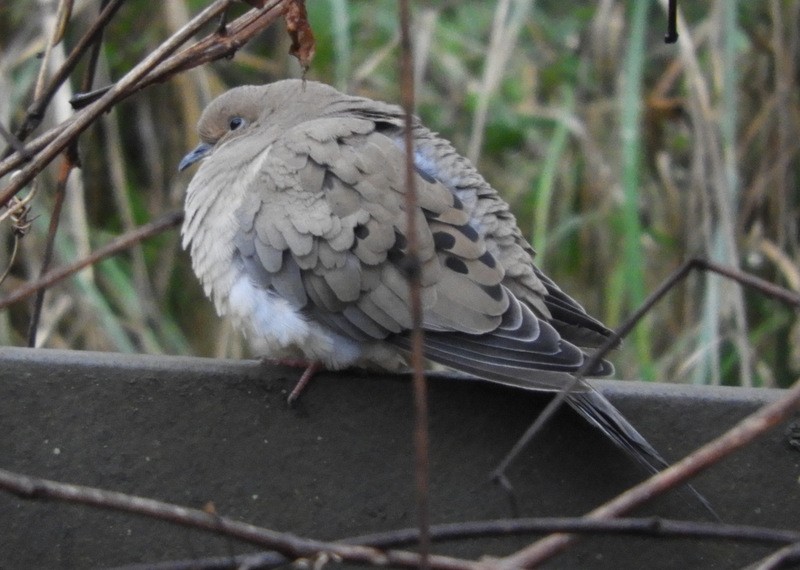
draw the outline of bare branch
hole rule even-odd
[[[786,393],[782,398],[763,407],[740,422],[721,436],[710,442],[674,465],[662,471],[586,515],[590,520],[604,520],[616,517],[689,480],[696,475],[737,450],[745,446],[779,423],[785,420],[800,407],[800,379]],[[509,557],[502,559],[501,568],[516,568],[534,566],[550,559],[577,539],[574,534],[555,534],[531,545]]]
[[[507,489],[512,488],[505,475],[506,471],[513,461],[558,410],[578,381],[584,377],[587,370],[593,369],[621,339],[626,337],[631,331],[658,302],[693,270],[698,269],[717,273],[791,306],[800,307],[800,295],[737,269],[724,266],[711,261],[699,258],[692,258],[685,262],[662,282],[659,288],[648,297],[643,303],[584,363],[569,383],[549,403],[501,462],[491,475],[492,479],[500,483]]]
[[[405,176],[406,181],[405,202],[407,221],[407,242],[408,246],[405,264],[406,277],[408,281],[412,327],[410,339],[415,415],[414,433],[417,516],[420,533],[419,549],[421,556],[420,568],[428,568],[430,545],[428,530],[430,524],[429,503],[429,441],[427,384],[424,372],[424,333],[422,329],[421,268],[418,255],[419,249],[416,214],[418,208],[415,180],[413,116],[414,106],[414,71],[411,41],[409,0],[401,0],[399,4],[401,56],[401,98],[405,116],[404,120]]]
[[[748,567],[748,570],[776,570],[788,567],[787,564],[795,563],[800,561],[800,541],[780,549],[771,555]]]
[[[181,223],[183,219],[183,211],[169,213],[150,223],[142,226],[131,232],[122,235],[105,246],[100,248],[91,255],[73,263],[50,272],[35,281],[17,289],[7,297],[0,300],[0,310],[31,295],[41,289],[46,288],[70,276],[84,268],[130,247],[137,242],[160,233]]]
[[[76,115],[74,119],[57,128],[57,133],[38,153],[35,158],[18,172],[0,194],[0,205],[5,205],[11,197],[23,187],[60,153],[69,143],[115,103],[144,86],[143,79],[202,27],[225,11],[232,0],[217,0],[190,21],[169,38],[118,81],[99,99]],[[284,4],[285,0],[273,0],[271,6],[263,11],[252,11],[238,20],[242,22],[242,37],[250,38],[282,13],[278,7]],[[206,39],[214,44],[221,44],[228,51],[212,50],[221,57],[239,48],[246,40],[235,37],[231,34],[223,36],[218,34]],[[7,160],[0,164],[0,177],[8,172],[15,161]],[[192,63],[197,66],[205,61],[200,59]],[[269,14],[272,19],[266,19],[264,14]],[[34,151],[28,146],[29,153]]]
[[[78,154],[68,150],[65,154],[59,171],[53,208],[51,214],[42,262],[40,270],[40,279],[46,274],[49,269],[52,258],[55,239],[65,198],[68,179],[75,165],[74,159]],[[28,334],[28,347],[35,347],[39,320],[44,301],[45,287],[37,291],[29,321]],[[75,151],[74,144],[70,148]]]
[[[291,560],[316,557],[322,554],[344,561],[383,566],[418,567],[422,557],[416,553],[396,550],[382,551],[370,547],[326,542],[303,538],[237,521],[198,509],[187,508],[151,499],[89,487],[68,484],[26,476],[0,469],[0,488],[26,499],[40,499],[53,500],[136,514],[230,537],[249,543],[276,550]],[[445,570],[478,570],[486,568],[484,564],[442,556],[430,556],[428,560],[430,567]]]
[[[622,535],[682,539],[713,539],[738,543],[749,542],[760,544],[785,544],[792,549],[800,539],[800,531],[776,530],[744,525],[671,520],[658,518],[631,518],[607,520],[593,520],[576,518],[539,518],[507,519],[431,525],[430,529],[431,540],[437,542],[541,533],[560,532],[571,532],[594,535]],[[289,560],[276,552],[259,552],[232,556],[167,561],[159,563],[136,564],[117,567],[112,570],[207,570],[246,568],[270,568],[286,564]],[[338,542],[381,548],[392,548],[418,544],[419,531],[416,527],[392,531],[342,539]],[[775,553],[784,552],[786,548]]]
[[[96,40],[101,36],[104,29],[113,16],[122,5],[123,0],[111,0],[102,10],[90,27],[77,43],[63,64],[56,72],[47,86],[29,107],[25,118],[16,135],[19,141],[24,141],[27,137],[40,123],[45,109],[58,89],[69,76],[87,49],[96,44]],[[9,155],[13,150],[19,153],[19,149],[12,145],[4,153],[4,157]]]

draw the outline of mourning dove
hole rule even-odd
[[[220,315],[228,315],[260,354],[275,359],[299,359],[310,364],[304,379],[322,366],[331,369],[368,365],[396,371],[405,364],[411,325],[408,287],[402,267],[408,244],[404,196],[405,190],[404,113],[398,106],[347,95],[319,82],[287,80],[266,85],[236,87],[214,100],[202,114],[198,128],[202,143],[182,160],[179,170],[203,160],[187,191],[182,245],[190,250],[193,268]],[[417,223],[426,357],[432,361],[490,381],[531,390],[561,390],[587,358],[586,350],[601,344],[611,333],[533,264],[534,249],[525,241],[508,206],[465,157],[415,119],[413,125],[415,180],[418,197]],[[570,406],[653,472],[667,464],[658,453],[601,394],[582,379],[568,397]],[[612,373],[613,367],[603,360],[588,375],[603,376]]]

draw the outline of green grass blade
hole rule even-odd
[[[646,295],[644,261],[641,243],[642,230],[639,218],[639,192],[642,146],[641,123],[642,89],[647,15],[651,6],[650,0],[632,0],[628,2],[631,23],[630,36],[623,69],[624,77],[621,98],[621,136],[622,182],[624,198],[622,207],[625,287],[624,296],[629,302],[629,307],[637,307],[643,303]],[[651,352],[652,345],[648,318],[633,331],[633,338],[640,364],[642,378],[653,381],[656,375]]]
[[[548,148],[541,174],[538,181],[535,192],[534,213],[534,224],[531,232],[534,248],[538,253],[537,257],[539,265],[544,266],[547,243],[548,227],[555,183],[556,174],[568,142],[568,132],[567,120],[574,107],[574,95],[572,89],[566,89],[565,93],[564,110],[564,118],[556,124],[555,130]]]

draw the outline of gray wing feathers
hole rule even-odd
[[[408,288],[400,268],[407,253],[407,233],[402,172],[403,155],[397,141],[399,131],[381,132],[376,121],[358,117],[309,119],[285,131],[273,141],[261,170],[237,214],[241,229],[236,241],[238,251],[255,282],[272,289],[314,319],[353,339],[395,339],[399,345],[410,326]],[[417,226],[425,328],[431,332],[428,344],[431,359],[459,368],[470,367],[488,376],[494,367],[523,385],[533,369],[565,374],[578,369],[586,355],[564,339],[540,317],[550,318],[550,305],[564,318],[563,328],[579,320],[583,310],[534,269],[529,251],[504,203],[472,167],[445,142],[421,128],[414,131],[418,136],[417,178],[419,217]],[[604,363],[594,372],[607,373],[611,366]],[[552,291],[553,303],[543,300]]]
[[[237,248],[253,278],[321,321],[339,330],[358,331],[357,337],[381,338],[410,329],[407,285],[399,268],[407,248],[402,177],[395,167],[402,152],[390,138],[374,131],[374,124],[362,119],[341,120],[321,119],[301,124],[273,143],[258,181],[258,191],[250,193],[237,214],[242,230],[237,237]],[[508,305],[507,293],[499,288],[504,270],[487,254],[485,243],[469,224],[469,215],[446,186],[422,176],[418,178],[420,214],[417,235],[422,266],[423,299],[428,325],[435,330],[464,330],[474,334],[494,330]]]

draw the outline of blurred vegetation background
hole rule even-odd
[[[800,292],[800,195],[798,191],[800,3],[780,0],[680,2],[679,43],[666,46],[666,0],[510,0],[476,1],[442,0],[413,3],[418,115],[466,155],[513,206],[521,228],[537,249],[539,265],[592,313],[614,328],[688,256],[705,256]],[[56,266],[77,259],[121,233],[180,206],[192,172],[177,173],[178,160],[197,143],[194,126],[204,105],[229,87],[301,75],[281,23],[241,50],[233,59],[195,69],[122,102],[79,139],[82,168],[71,175],[55,250]],[[79,349],[237,357],[247,354],[241,338],[216,316],[193,275],[176,229],[108,260],[47,291],[36,345]],[[800,320],[798,314],[775,301],[714,276],[694,273],[662,302],[613,356],[620,377],[676,382],[786,386],[800,375]],[[310,0],[306,3],[318,45],[308,78],[328,82],[348,92],[397,103],[399,38],[396,0]],[[24,118],[41,66],[41,55],[56,23],[57,1],[7,0],[0,5],[0,123],[12,132]],[[106,30],[96,85],[107,85],[122,75],[208,3],[200,0],[127,1]],[[52,200],[55,165],[37,179],[31,214],[35,219],[0,290],[0,298],[39,274]],[[99,0],[76,0],[63,42],[52,48],[50,75],[98,13]],[[24,346],[30,306],[23,301],[0,313],[0,344]],[[70,117],[69,97],[80,88],[81,65],[50,106],[41,130]],[[14,242],[8,220],[0,226],[0,274],[7,267]],[[249,8],[238,2],[233,10],[240,14]]]

